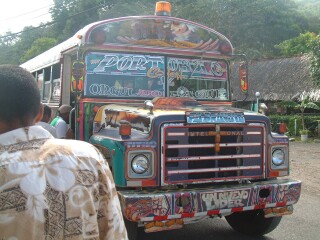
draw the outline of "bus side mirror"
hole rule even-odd
[[[71,91],[73,92],[77,92],[77,91],[81,92],[83,89],[83,80],[85,73],[85,64],[83,61],[77,60],[72,63],[72,68],[71,85]]]
[[[245,94],[249,93],[248,92],[248,67],[246,62],[242,62],[241,64],[240,62],[239,71],[240,87],[241,91]]]

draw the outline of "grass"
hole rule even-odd
[[[320,138],[316,137],[308,137],[307,143],[313,143],[315,142],[320,143]],[[289,136],[289,139],[294,139],[295,142],[301,142],[301,137],[299,136]]]

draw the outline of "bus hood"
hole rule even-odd
[[[192,124],[197,123],[245,123],[246,119],[259,118],[267,118],[260,114],[242,109],[238,109],[226,106],[209,105],[205,105],[191,98],[156,98],[151,101],[146,101],[142,104],[131,105],[115,104],[108,104],[101,107],[97,113],[94,122],[100,125],[104,124],[107,126],[117,127],[124,122],[130,123],[133,128],[145,131],[150,128],[151,123],[157,118],[166,118],[166,120],[178,121],[184,120],[188,123]]]

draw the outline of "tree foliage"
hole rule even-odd
[[[306,19],[308,26],[308,31],[313,32],[320,33],[320,23],[319,25],[320,19],[320,1],[318,0],[295,0],[297,3],[299,13]]]
[[[317,104],[311,101],[309,97],[305,97],[301,102],[296,104],[295,108],[300,110],[302,119],[302,130],[306,130],[305,125],[305,120],[304,115],[305,109],[309,109],[307,108],[319,110],[320,108]]]
[[[302,130],[306,130],[305,122],[305,118],[304,114],[306,109],[309,109],[320,110],[320,107],[315,103],[310,100],[310,97],[306,96],[303,96],[301,100],[301,102],[289,101],[283,101],[279,103],[278,102],[278,106],[289,108],[293,108],[299,110],[301,113],[302,126]]]
[[[32,45],[23,55],[20,59],[20,62],[24,62],[38,55],[52,47],[55,46],[56,42],[56,39],[43,37],[44,38],[39,38],[34,41]]]
[[[14,53],[15,51],[15,44],[18,38],[17,35],[16,35],[11,32],[6,32],[4,36],[0,36],[1,37],[0,40],[0,63],[16,64],[18,62],[18,58],[16,54]]]
[[[302,34],[295,38],[289,39],[277,45],[276,44],[276,48],[280,49],[282,55],[289,57],[300,54],[309,54],[310,68],[310,73],[312,78],[316,85],[320,86],[320,35],[316,35],[316,34],[311,32],[307,32]]]
[[[278,49],[280,49],[280,53],[285,56],[290,57],[296,55],[303,54],[311,52],[314,44],[314,40],[315,42],[318,36],[314,33],[310,32],[306,32],[306,33],[301,34],[297,37],[290,39],[286,40],[275,46]]]
[[[107,1],[107,0],[54,0],[54,5],[51,9],[52,14],[52,18],[55,23],[53,28],[56,34],[56,37],[59,42],[63,41],[69,38],[73,35],[79,30],[90,23],[100,20],[100,10],[109,8],[113,5],[115,1],[111,0]]]
[[[274,48],[286,40],[294,38],[312,29],[320,29],[318,22],[312,22],[320,19],[320,11],[316,11],[320,6],[320,0],[310,0],[306,1],[298,0],[218,0],[171,0],[172,10],[172,16],[186,19],[197,22],[215,29],[223,34],[230,39],[237,53],[246,53],[249,57],[254,58],[277,55],[280,51],[285,49],[285,44],[280,47]],[[2,51],[0,57],[0,63],[7,63],[8,59],[12,63],[21,63],[20,60],[27,60],[27,56],[31,57],[30,52],[35,51],[30,49],[34,41],[39,38],[54,38],[59,43],[69,38],[86,25],[96,21],[117,17],[121,17],[131,15],[154,15],[155,0],[139,0],[135,1],[123,0],[54,0],[54,5],[50,10],[52,17],[52,25],[36,29],[30,26],[25,28],[22,34],[18,35],[8,34],[7,38],[0,38],[0,48]],[[290,51],[299,52],[308,51],[297,47],[290,47]],[[317,61],[314,59],[315,67]],[[301,38],[308,37],[303,35]],[[290,52],[286,54],[294,54]]]
[[[318,35],[311,45],[310,64],[310,72],[313,79],[315,83],[319,86],[320,86],[320,35]]]
[[[271,0],[253,0],[249,1],[245,0],[201,0],[196,2],[197,7],[190,8],[188,9],[191,20],[199,21],[213,28],[227,36],[232,42],[238,52],[243,53],[251,52],[252,57],[257,57],[274,55],[276,52],[274,45],[299,34],[304,26],[304,21],[297,12],[296,6],[294,2],[289,0],[281,0],[277,1]]]

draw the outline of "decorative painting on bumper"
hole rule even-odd
[[[250,210],[272,208],[287,206],[296,203],[299,199],[301,191],[301,181],[292,181],[287,183],[258,185],[250,184],[247,186],[224,189],[197,190],[193,189],[184,189],[184,191],[149,192],[147,191],[137,192],[119,192],[119,196],[121,200],[122,208],[125,216],[128,220],[145,222],[156,221],[213,215],[217,215]]]

